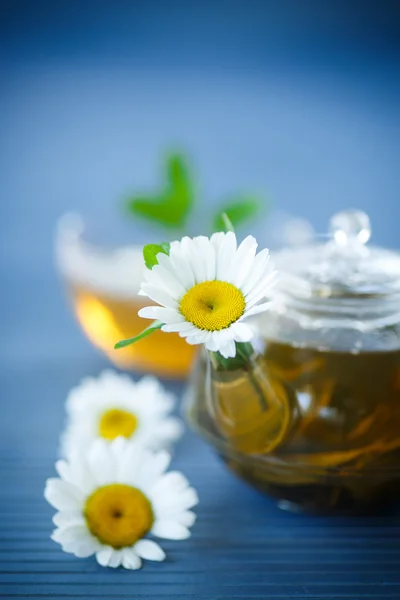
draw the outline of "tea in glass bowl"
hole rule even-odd
[[[140,345],[133,345],[115,352],[114,345],[119,340],[137,335],[144,329],[144,321],[137,315],[141,307],[150,304],[148,300],[138,295],[144,267],[141,247],[132,245],[108,249],[90,244],[83,239],[84,228],[82,218],[75,216],[68,216],[61,220],[57,233],[56,244],[56,258],[58,268],[62,276],[77,319],[88,339],[108,357],[112,363],[121,368],[144,371],[167,377],[180,378],[187,375],[196,351],[176,334],[165,335],[161,332],[156,332],[151,336],[141,341]]]

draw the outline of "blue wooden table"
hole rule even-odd
[[[325,232],[330,214],[354,204],[370,213],[375,242],[397,248],[400,217],[398,163],[400,152],[400,99],[398,38],[395,34],[396,3],[322,3],[294,3],[292,12],[279,3],[248,1],[225,3],[152,2],[0,2],[0,171],[1,193],[0,220],[0,335],[0,598],[162,599],[335,599],[348,600],[400,598],[400,516],[395,514],[364,518],[318,518],[282,513],[275,505],[228,473],[205,444],[189,432],[177,447],[173,465],[184,472],[199,492],[198,520],[188,541],[164,543],[169,558],[162,564],[146,563],[140,572],[114,571],[100,568],[93,559],[79,560],[65,554],[50,539],[52,510],[43,500],[44,479],[53,475],[59,434],[64,420],[63,402],[69,389],[85,375],[96,375],[106,364],[86,342],[68,310],[53,265],[53,232],[57,218],[66,210],[79,209],[100,227],[95,231],[140,240],[139,230],[119,219],[118,204],[127,189],[153,187],[161,151],[172,142],[190,149],[197,162],[203,206],[211,206],[239,188],[267,192],[277,208],[309,218],[318,231]],[[252,230],[268,244],[267,225],[261,219]],[[198,213],[199,227],[206,231],[209,222]],[[181,394],[183,384],[168,384]]]
[[[102,568],[92,559],[79,560],[62,552],[59,546],[49,539],[53,510],[43,499],[44,479],[52,475],[59,427],[63,418],[62,396],[84,371],[77,365],[43,364],[34,368],[16,369],[8,368],[1,376],[2,401],[7,410],[0,423],[1,480],[0,503],[0,598],[52,598],[173,600],[180,598],[212,600],[227,599],[338,599],[342,600],[400,598],[400,516],[388,515],[365,518],[326,518],[295,515],[282,512],[270,501],[245,485],[227,471],[208,448],[190,432],[177,447],[173,466],[184,471],[198,491],[201,502],[197,508],[198,519],[190,539],[182,542],[164,542],[168,557],[164,564],[146,562],[141,571],[132,572]],[[101,365],[97,361],[92,370],[96,372]]]

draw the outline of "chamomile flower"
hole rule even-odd
[[[190,344],[204,344],[208,350],[220,352],[225,358],[234,357],[236,353],[235,342],[249,342],[253,336],[253,329],[244,321],[249,317],[267,309],[270,303],[264,300],[268,296],[276,273],[271,264],[268,250],[263,250],[256,255],[257,243],[254,237],[248,235],[238,247],[235,234],[231,232],[225,233],[220,232],[212,235],[210,239],[203,236],[193,238],[185,237],[179,242],[171,242],[169,255],[161,253],[157,255],[158,265],[145,271],[145,282],[142,284],[140,294],[147,296],[160,305],[142,308],[139,312],[139,316],[163,322],[162,330],[166,332],[177,332]]]
[[[102,440],[95,440],[87,453],[77,452],[71,453],[67,461],[62,460],[55,464],[60,478],[51,478],[46,482],[45,499],[58,510],[53,520],[57,527],[52,534],[52,539],[60,544],[63,550],[78,557],[87,557],[95,554],[98,562],[102,566],[117,567],[121,565],[128,569],[138,569],[141,565],[141,559],[160,561],[165,558],[165,553],[154,540],[147,539],[146,535],[175,540],[183,540],[190,536],[189,529],[195,521],[195,515],[190,509],[198,503],[196,492],[181,473],[172,471],[166,474],[170,456],[164,451],[152,453],[144,449],[141,445],[119,437],[110,444]]]
[[[182,423],[178,418],[171,416],[170,412],[174,405],[174,396],[164,390],[156,378],[148,376],[136,382],[127,375],[108,370],[101,373],[98,378],[85,378],[80,385],[71,390],[66,402],[67,418],[67,425],[61,441],[61,451],[66,456],[74,447],[87,448],[94,439],[99,438],[110,441],[120,436],[139,442],[149,449],[159,449],[167,447],[181,436],[183,429]]]

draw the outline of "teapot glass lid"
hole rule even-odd
[[[330,221],[330,233],[325,236],[319,236],[319,241],[305,246],[285,249],[277,253],[274,259],[280,275],[280,287],[294,295],[303,297],[340,298],[381,298],[400,293],[400,253],[367,244],[372,234],[369,217],[363,212],[356,210],[348,210],[334,215]]]

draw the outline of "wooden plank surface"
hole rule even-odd
[[[358,518],[328,518],[293,515],[282,512],[271,502],[230,474],[206,445],[189,432],[176,449],[173,466],[185,472],[199,493],[198,519],[190,539],[182,542],[164,541],[168,559],[162,564],[147,562],[139,572],[115,571],[99,567],[93,558],[81,560],[62,553],[61,548],[50,540],[52,509],[43,500],[43,488],[46,477],[52,476],[58,436],[63,420],[62,392],[72,385],[81,367],[66,365],[53,368],[44,366],[26,370],[18,375],[11,368],[2,374],[1,387],[7,398],[7,412],[0,425],[1,464],[0,469],[0,597],[17,598],[147,599],[270,599],[306,598],[329,599],[400,598],[400,516],[395,514]],[[170,386],[179,394],[181,385]],[[92,367],[94,371],[101,367],[100,361]]]

